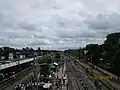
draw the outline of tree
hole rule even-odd
[[[47,54],[49,55],[44,55],[41,60],[41,57],[39,60],[39,64],[44,64],[46,65],[42,65],[41,68],[41,74],[45,75],[44,76],[49,74],[50,73],[49,70],[49,66],[52,62],[53,64],[53,61],[51,55]]]
[[[104,43],[104,51],[106,52],[105,57],[105,58],[107,61],[108,62],[112,63],[112,69],[117,76],[118,76],[118,80],[119,80],[120,72],[119,74],[120,66],[120,59],[119,61],[120,55],[120,32],[118,33],[112,33],[107,35],[106,38],[105,42]]]
[[[120,68],[120,48],[117,53],[116,51],[116,54],[115,54],[113,62],[112,61],[114,73],[117,75],[118,79],[119,82],[120,72],[119,73]]]
[[[106,51],[106,53],[105,58],[107,62],[111,62],[113,58],[114,55],[118,49],[119,42],[120,38],[120,33],[110,33],[112,34],[108,34],[106,37],[106,40],[104,42],[104,51]]]
[[[49,65],[42,65],[40,70],[42,75],[44,75],[46,78],[47,74],[48,76],[50,72],[49,71]]]
[[[41,48],[39,46],[37,50],[39,56],[40,54],[41,56]]]
[[[9,53],[15,53],[15,49],[13,48],[7,47],[3,47],[1,54],[1,55],[5,56],[5,59],[8,60],[8,57]]]
[[[99,63],[99,59],[101,55],[100,48],[98,44],[88,44],[90,45],[86,45],[86,50],[88,51],[87,56],[91,61],[93,64],[98,64]]]
[[[60,59],[61,57],[59,53],[55,53],[55,59]]]
[[[51,55],[49,55],[45,58],[47,59],[47,64],[49,64],[53,63],[53,61]]]
[[[44,63],[51,64],[53,61],[51,55],[45,55],[42,57],[43,58],[39,60],[40,65],[41,64]]]

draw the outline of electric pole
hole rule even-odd
[[[80,51],[81,53],[81,48],[78,49],[79,57],[79,62],[81,58],[80,59],[81,56]]]

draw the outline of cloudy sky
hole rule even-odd
[[[0,0],[0,46],[8,46],[18,48],[29,46],[36,48],[39,46],[44,49],[57,49],[61,50],[71,48],[75,48],[80,46],[83,47],[87,44],[92,43],[96,43],[101,44],[108,33],[120,31],[120,1],[118,0]]]

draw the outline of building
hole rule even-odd
[[[19,55],[21,56],[18,58],[23,59],[25,58],[25,55]]]
[[[13,53],[9,53],[8,59],[11,60],[13,60]]]
[[[18,60],[20,57],[20,52],[16,52],[15,56]]]
[[[16,52],[16,55],[17,59],[24,59],[25,57],[25,55],[24,54],[20,52]]]
[[[34,52],[33,55],[36,56],[39,54],[36,52]]]
[[[1,56],[0,58],[1,60],[5,60],[5,56]]]

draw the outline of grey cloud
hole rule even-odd
[[[40,45],[49,45],[47,43],[43,42],[34,42],[27,44],[31,46]]]
[[[18,26],[20,29],[29,30],[27,31],[31,30],[35,30],[36,29],[35,25],[32,24],[28,22],[21,22]]]
[[[120,5],[117,0],[114,0],[115,2],[112,0],[100,1],[97,0],[88,2],[87,0],[56,0],[50,0],[52,1],[46,0],[13,0],[7,1],[9,0],[5,0],[0,2],[0,45],[3,46],[10,46],[19,48],[21,47],[28,46],[36,48],[39,46],[45,49],[59,49],[61,50],[71,48],[76,48],[80,46],[85,46],[85,44],[94,43],[102,43],[104,39],[107,34],[112,32],[119,31],[120,27],[120,19],[119,21],[120,16],[119,11]],[[111,7],[112,3],[115,7]],[[102,7],[100,6],[103,5]],[[116,11],[114,12],[111,11]]]
[[[73,28],[75,29],[71,29],[67,28],[69,29],[64,31],[66,31],[65,34],[63,29],[63,31],[61,30],[63,32],[59,32],[58,35],[60,38],[74,38],[87,37],[98,37],[96,36],[97,32],[96,31],[86,28],[79,28],[77,29]]]
[[[88,27],[92,28],[93,29],[101,29],[99,30],[104,29],[102,30],[113,29],[120,28],[120,25],[119,27],[120,22],[119,17],[120,19],[120,14],[118,13],[113,13],[109,14],[98,14],[96,17],[88,18],[85,20],[84,19],[84,23],[88,25]]]
[[[34,35],[35,38],[39,38],[39,39],[43,38],[47,38],[44,36],[40,36]]]

